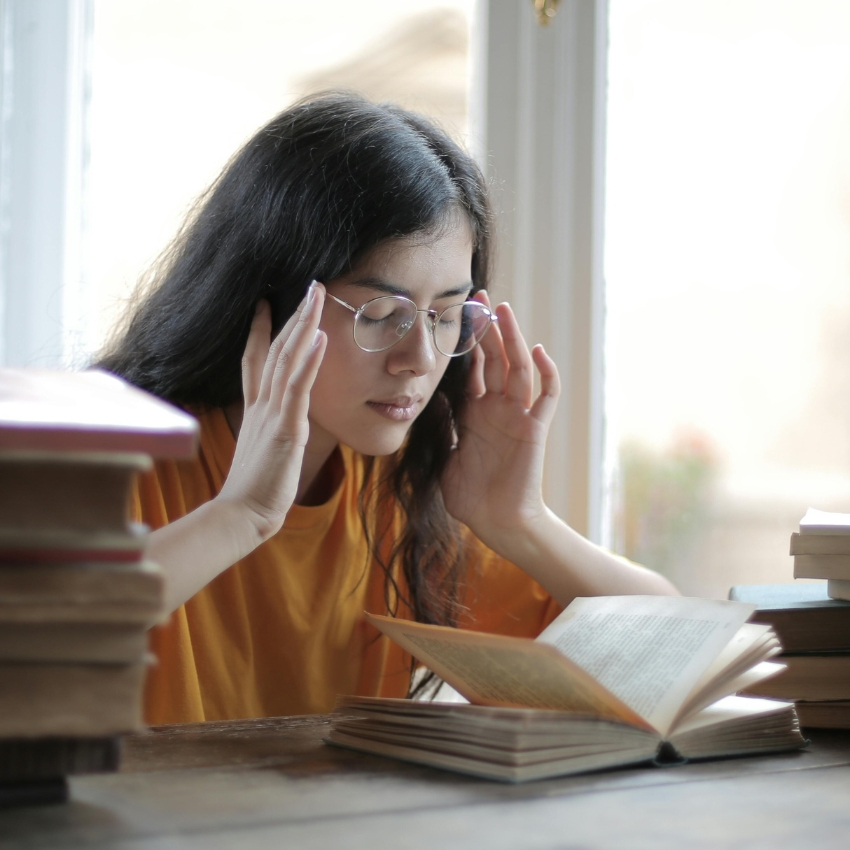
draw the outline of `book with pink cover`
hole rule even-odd
[[[79,372],[0,368],[0,450],[67,452],[136,452],[156,457],[188,458],[194,455],[198,436],[198,424],[192,416],[102,370],[92,370]]]

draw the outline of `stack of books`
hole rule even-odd
[[[151,456],[189,457],[194,452],[197,426],[193,418],[103,372],[64,373],[29,370],[0,370],[0,803],[61,799],[68,793],[65,777],[73,773],[113,770],[119,765],[120,736],[141,727],[141,697],[148,656],[146,631],[163,617],[163,577],[158,567],[144,559],[147,529],[129,521],[134,476],[152,466]]]
[[[756,604],[758,608],[752,621],[772,625],[785,649],[779,658],[786,666],[786,670],[774,679],[758,683],[747,691],[751,694],[794,701],[801,725],[816,728],[850,728],[850,600],[850,524],[850,515],[830,513],[809,509],[791,540],[795,578],[827,580],[779,585],[757,585],[732,587],[730,599]]]
[[[831,598],[850,600],[850,514],[820,511],[810,508],[800,522],[800,530],[791,537],[791,554],[794,558],[794,578],[827,579],[827,593]]]

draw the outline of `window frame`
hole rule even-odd
[[[88,59],[92,17],[90,0],[2,0],[0,7],[0,197],[0,365],[54,367],[72,364],[81,342],[86,295],[83,268],[86,123],[88,92]]]
[[[605,305],[603,264],[608,13],[608,0],[563,0],[547,27],[538,26],[531,1],[482,0],[474,30],[473,102],[470,137],[492,187],[499,223],[494,295],[511,303],[529,340],[542,343],[559,368],[562,396],[549,435],[544,486],[547,504],[575,529],[596,542],[607,542],[610,535],[604,501],[609,476],[605,466],[604,360]]]

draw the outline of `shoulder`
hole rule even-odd
[[[222,410],[216,408],[203,411],[191,409],[186,410],[198,419],[200,436],[196,457],[186,460],[158,460],[151,471],[139,476],[135,490],[134,509],[136,518],[156,529],[185,515],[216,496],[220,490],[229,471],[235,448],[235,441]]]

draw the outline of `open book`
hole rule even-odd
[[[361,750],[506,781],[521,781],[666,758],[678,760],[794,749],[804,744],[792,703],[732,696],[736,692],[782,671],[783,665],[766,660],[782,651],[770,626],[745,623],[756,606],[741,603],[677,597],[631,596],[576,599],[535,641],[427,625],[367,614],[368,620],[464,696],[473,705],[359,697],[341,697],[327,742]]]

